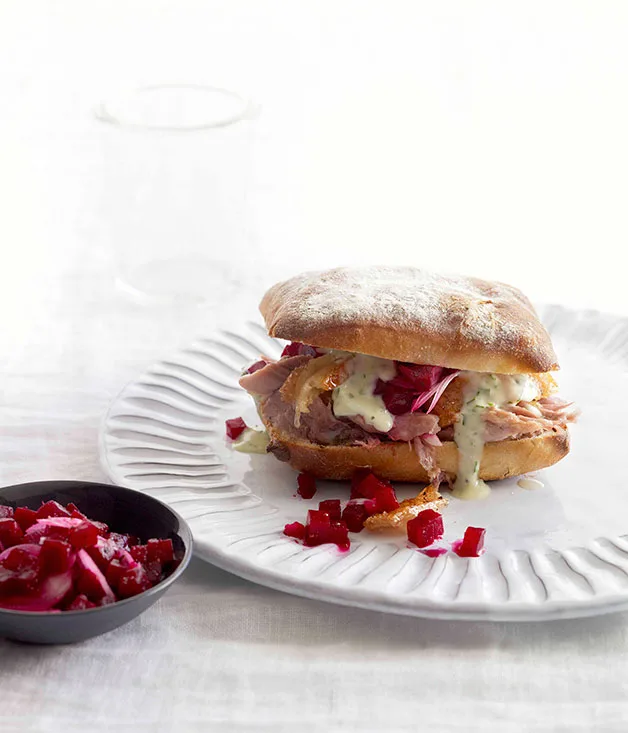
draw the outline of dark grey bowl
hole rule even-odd
[[[34,643],[53,644],[76,642],[108,632],[132,620],[156,602],[183,573],[192,556],[192,535],[189,526],[178,514],[161,502],[145,494],[119,486],[78,481],[43,481],[0,488],[0,505],[23,506],[36,509],[44,502],[53,499],[63,504],[72,502],[90,518],[107,523],[113,531],[137,535],[143,542],[150,538],[171,538],[176,550],[184,551],[183,559],[175,571],[156,586],[136,596],[108,605],[92,609],[55,613],[14,611],[0,608],[0,636],[16,640]]]

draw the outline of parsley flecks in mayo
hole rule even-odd
[[[350,363],[351,374],[347,380],[333,391],[332,400],[334,414],[338,417],[361,416],[365,423],[384,433],[393,428],[394,417],[387,409],[381,396],[373,394],[378,379],[388,381],[396,375],[396,365],[392,361],[358,353]]]
[[[499,407],[524,401],[532,401],[538,399],[540,391],[537,382],[526,375],[501,375],[473,372],[465,372],[460,375],[467,383],[463,392],[463,404],[459,418],[454,427],[454,440],[458,449],[458,468],[453,495],[461,499],[483,499],[491,492],[489,486],[479,478],[480,468],[484,445],[484,410],[490,407]]]

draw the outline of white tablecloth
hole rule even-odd
[[[156,359],[225,322],[251,314],[264,287],[280,276],[313,265],[379,261],[408,262],[502,278],[519,284],[535,297],[628,312],[623,268],[612,263],[628,232],[625,216],[628,112],[625,97],[628,20],[624,3],[582,4],[290,2],[20,2],[0,5],[0,252],[0,484],[60,477],[101,481],[96,436],[104,409],[126,382]],[[35,647],[0,640],[0,730],[5,731],[345,731],[625,731],[628,719],[628,641],[626,615],[542,624],[452,623],[397,617],[312,602],[262,588],[194,560],[180,582],[141,618],[105,636],[67,647]],[[201,80],[249,89],[262,104],[257,153],[255,250],[226,254],[231,273],[204,309],[144,307],[115,290],[108,254],[94,245],[101,226],[90,205],[99,169],[89,109],[109,88],[127,80]]]

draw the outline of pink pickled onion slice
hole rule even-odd
[[[458,375],[461,372],[458,370],[446,376],[430,390],[417,396],[412,405],[411,412],[415,412],[432,398],[432,402],[426,412],[428,414],[432,411],[447,387]]]

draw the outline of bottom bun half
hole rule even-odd
[[[287,462],[296,470],[310,473],[317,477],[336,480],[349,479],[358,468],[369,468],[379,477],[394,481],[427,483],[430,479],[410,444],[397,442],[381,443],[375,447],[355,446],[326,446],[283,436],[271,429],[272,446],[271,450],[279,459]],[[485,444],[480,467],[480,478],[486,480],[498,480],[531,472],[553,465],[569,453],[569,436],[567,431],[556,432],[548,431],[537,436],[493,442]],[[435,449],[436,465],[452,479],[456,477],[458,458],[457,445],[450,440]]]

